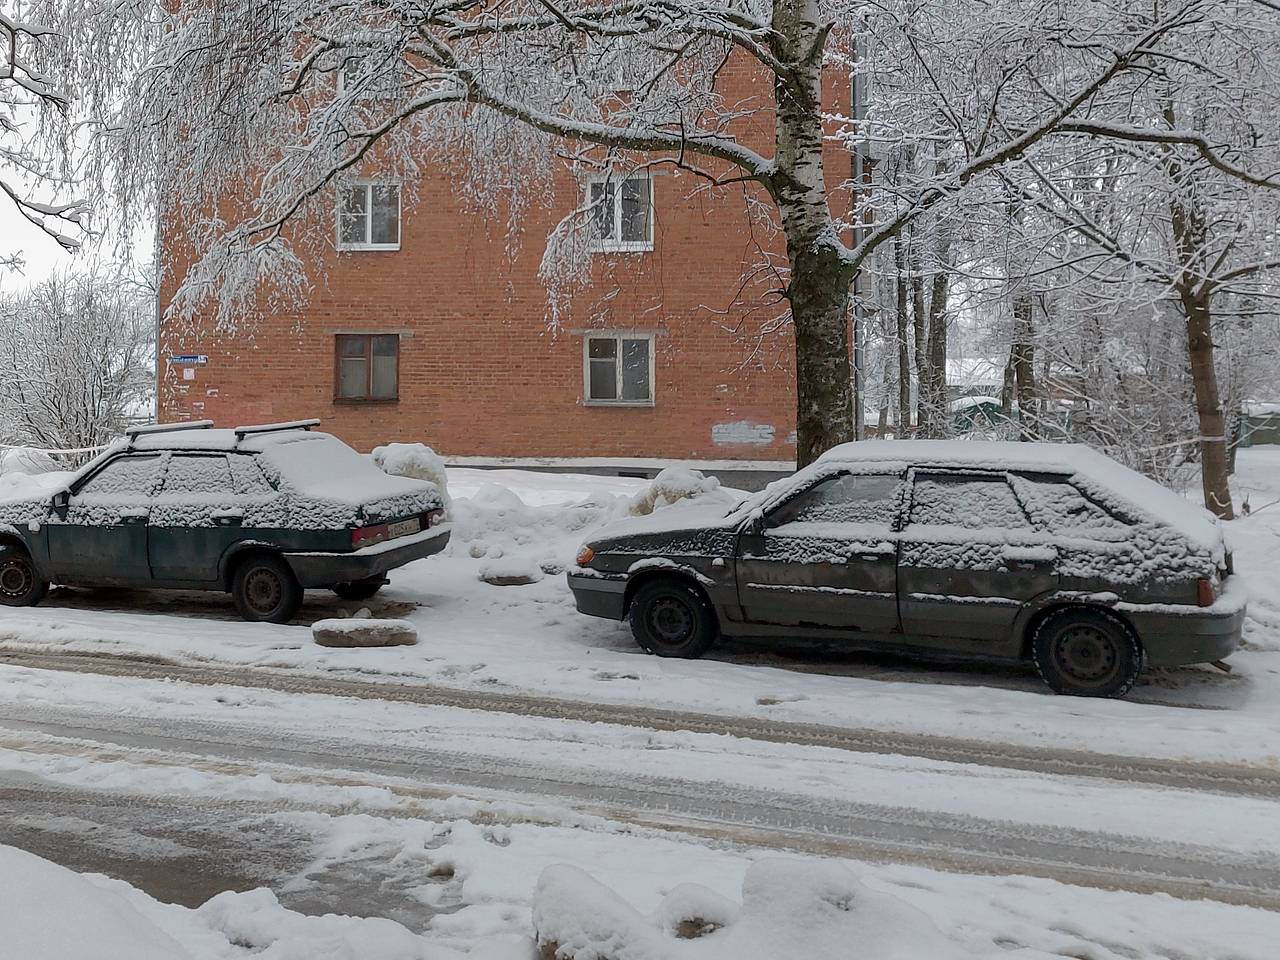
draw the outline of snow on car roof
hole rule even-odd
[[[263,433],[249,434],[240,439],[234,429],[201,429],[139,434],[133,438],[132,450],[204,450],[260,452],[271,446],[299,441],[335,439],[331,434],[294,429]],[[124,448],[129,442],[121,441],[117,448]]]
[[[912,466],[1017,470],[1059,474],[1091,488],[1101,488],[1122,499],[1125,504],[1173,528],[1196,543],[1211,549],[1222,542],[1217,522],[1210,513],[1167,488],[1086,445],[1000,441],[942,440],[868,440],[839,445],[825,452],[810,469],[822,469],[847,465],[863,470],[871,464],[901,468]]]

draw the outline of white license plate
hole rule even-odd
[[[388,527],[388,539],[392,539],[417,533],[421,530],[421,520],[417,517],[389,524]]]

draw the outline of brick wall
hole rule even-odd
[[[761,346],[751,337],[760,322],[778,314],[774,276],[744,285],[744,274],[758,266],[762,249],[778,257],[781,244],[749,219],[740,187],[713,197],[694,174],[663,167],[654,172],[654,249],[646,253],[593,254],[592,283],[574,298],[558,329],[549,327],[547,293],[537,274],[549,230],[581,199],[583,186],[565,170],[547,204],[531,203],[520,249],[509,257],[502,218],[487,218],[464,210],[445,175],[427,174],[404,199],[399,252],[329,252],[314,274],[323,278],[309,302],[292,314],[274,316],[232,338],[215,336],[205,327],[161,330],[160,419],[212,418],[219,426],[319,416],[326,428],[361,449],[392,440],[425,442],[450,456],[575,457],[590,456],[768,460],[794,457],[794,396],[790,337],[784,332]],[[655,332],[655,402],[652,407],[612,408],[584,404],[583,333],[597,327]],[[392,403],[351,403],[334,401],[334,334],[353,331],[401,333],[399,401]],[[768,80],[738,71],[739,98],[755,96],[763,105],[752,138],[769,143]],[[203,353],[211,359],[186,381],[182,368],[165,366],[164,356]],[[828,180],[838,183],[848,175],[849,158],[833,147],[827,156]],[[174,293],[172,277],[161,293],[163,307]],[[167,253],[181,271],[181,252],[174,244]]]

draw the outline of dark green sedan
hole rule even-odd
[[[51,584],[144,587],[230,591],[242,616],[251,621],[287,622],[297,614],[304,588],[329,588],[348,600],[366,599],[378,591],[388,571],[445,549],[450,534],[440,493],[432,483],[387,475],[336,437],[311,430],[319,421],[215,429],[207,422],[138,428],[51,492],[47,484],[20,486],[0,498],[0,604],[18,606],[38,604]]]

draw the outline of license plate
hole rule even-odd
[[[417,533],[421,530],[421,519],[416,517],[405,520],[389,524],[388,527],[388,539],[392,539]]]

